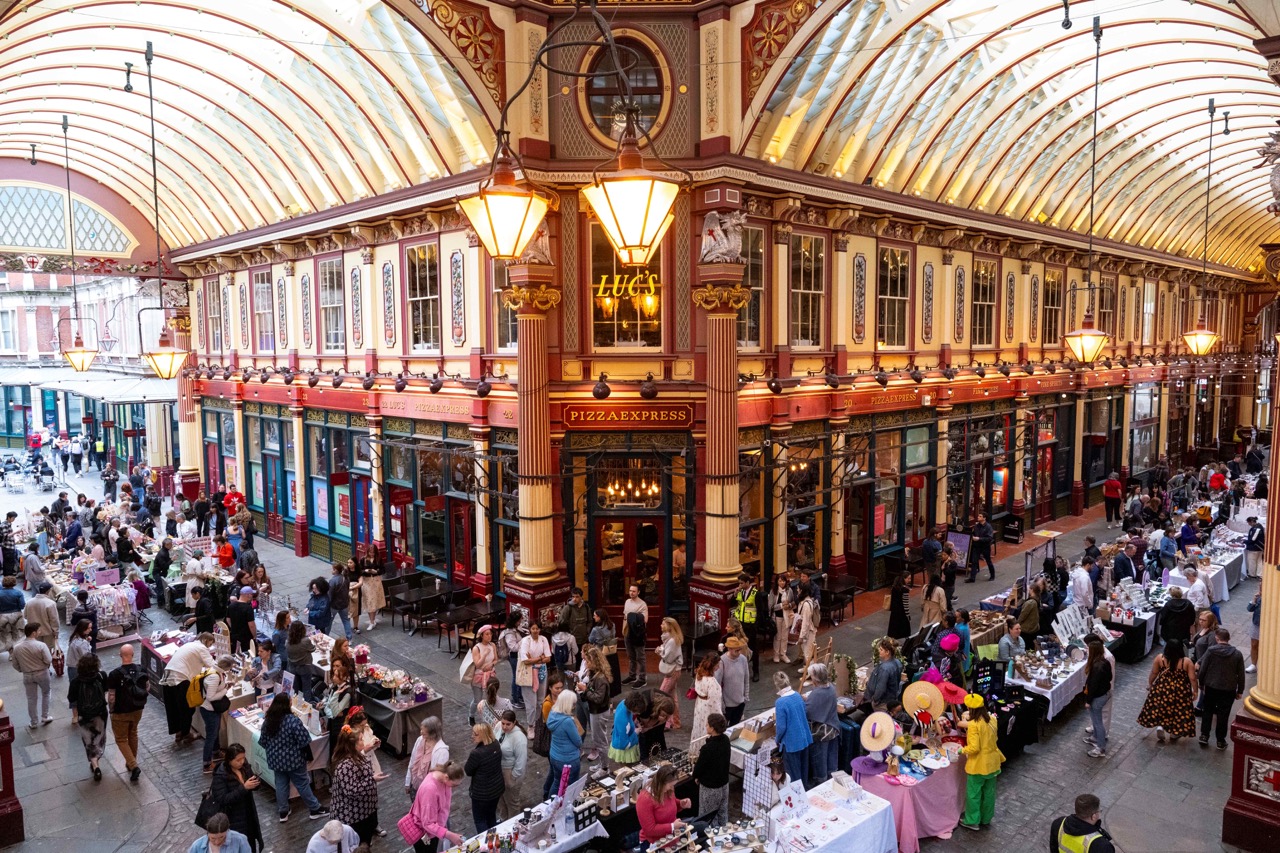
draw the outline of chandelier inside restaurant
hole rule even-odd
[[[523,166],[510,144],[508,110],[541,71],[571,77],[611,77],[622,94],[614,109],[623,122],[612,159],[594,168],[591,183],[582,191],[623,266],[645,266],[674,220],[673,209],[678,192],[692,183],[692,174],[653,155],[666,169],[683,174],[677,182],[649,168],[640,149],[641,141],[653,142],[639,118],[642,111],[633,96],[628,71],[638,62],[638,53],[616,42],[610,23],[597,10],[597,0],[576,0],[574,13],[548,33],[531,62],[527,77],[503,106],[490,171],[475,195],[459,200],[460,207],[492,259],[511,261],[520,258],[548,211],[557,208],[557,195],[516,170]],[[600,67],[589,72],[555,67],[549,60],[550,53],[563,47],[603,47],[606,58]],[[556,40],[567,27],[585,18],[595,25],[598,38],[592,41]]]

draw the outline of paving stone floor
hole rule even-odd
[[[1069,811],[1075,795],[1091,790],[1103,799],[1105,824],[1125,853],[1233,851],[1219,842],[1222,809],[1230,790],[1231,751],[1200,750],[1193,741],[1163,746],[1134,723],[1145,694],[1146,665],[1120,665],[1110,758],[1100,761],[1088,758],[1081,739],[1089,716],[1079,700],[1043,729],[1042,742],[1007,764],[1000,780],[995,823],[991,830],[922,842],[926,852],[1043,850],[1050,820]],[[10,666],[0,666],[0,695],[15,727],[15,783],[25,810],[27,841],[10,849],[18,852],[75,850],[79,853],[180,853],[199,835],[191,820],[209,777],[202,775],[198,747],[176,748],[167,734],[162,707],[153,699],[141,723],[142,778],[130,785],[119,752],[109,742],[102,783],[94,784],[64,703],[66,679],[55,681],[55,723],[29,732],[20,677]],[[384,620],[374,632],[362,634],[377,659],[425,676],[445,695],[445,739],[464,757],[470,743],[466,711],[470,689],[457,681],[458,660],[437,646],[435,637],[411,636]],[[273,795],[265,785],[257,796],[268,851],[302,853],[311,834],[319,828],[299,806],[289,824],[274,821]],[[321,560],[297,558],[284,548],[263,541],[258,549],[279,591],[295,591],[301,601],[308,579],[328,572]],[[409,805],[402,786],[406,762],[384,754],[380,759],[391,777],[380,785],[381,823],[391,834],[374,844],[379,853],[403,850],[394,825]],[[821,637],[834,636],[836,650],[862,658],[887,624],[887,615],[859,601],[859,615]],[[1023,555],[1007,545],[1000,555],[997,581],[960,586],[959,601],[970,604],[1022,573]],[[1097,509],[1050,527],[1073,530],[1061,543],[1074,554],[1086,533],[1107,534]],[[1238,639],[1247,637],[1245,605],[1253,593],[1253,583],[1245,580],[1222,609],[1226,623]],[[772,702],[767,686],[775,665],[766,661],[748,707],[749,716]],[[465,785],[455,795],[453,826],[465,834],[473,828]],[[53,495],[0,497],[0,511],[34,509],[52,499]],[[536,798],[547,762],[531,754],[531,770],[524,789],[528,799]],[[71,477],[70,485],[100,495],[96,479]],[[668,735],[671,746],[684,746],[688,728]],[[108,648],[103,655],[106,667],[117,666],[118,652]],[[166,614],[152,609],[156,628],[172,624]],[[686,727],[692,716],[690,703],[682,699]]]

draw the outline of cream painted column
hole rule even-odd
[[[845,495],[843,487],[844,473],[843,464],[832,465],[830,503],[831,509],[830,550],[833,560],[837,557],[844,558],[845,552],[844,534],[845,526]],[[831,456],[833,460],[842,460],[846,443],[846,431],[850,422],[847,417],[834,417],[829,421],[832,434]]]
[[[236,476],[234,482],[238,490],[242,493],[247,493],[246,488],[246,432],[244,424],[244,401],[239,398],[232,400],[233,416],[233,429],[236,447]]]
[[[1081,390],[1077,392],[1076,396],[1074,424],[1072,438],[1074,450],[1072,456],[1072,474],[1071,511],[1073,515],[1082,515],[1084,510],[1084,485],[1083,481],[1084,441],[1086,414],[1088,404],[1088,391]]]
[[[1016,407],[1014,417],[1016,426],[1014,431],[1015,449],[1012,468],[1012,513],[1017,516],[1025,516],[1026,504],[1024,497],[1026,461],[1030,458],[1034,477],[1038,449],[1037,426],[1032,411],[1024,407],[1029,401],[1026,395],[1015,397]],[[1030,525],[1024,524],[1024,531]],[[1027,415],[1033,415],[1029,421]]]
[[[309,481],[305,467],[305,450],[306,444],[303,406],[294,404],[290,406],[289,411],[292,421],[295,466],[294,475],[294,552],[296,556],[309,556],[309,523],[308,519]]]
[[[1263,558],[1261,593],[1262,616],[1260,622],[1259,660],[1255,661],[1257,668],[1257,680],[1244,699],[1244,708],[1255,716],[1280,725],[1280,574],[1276,574],[1280,566],[1280,520],[1280,500],[1270,499],[1267,510],[1267,535]],[[1269,475],[1273,483],[1280,474],[1280,452],[1272,451]],[[1272,405],[1272,423],[1280,423],[1280,406]]]
[[[31,362],[38,361],[41,351],[36,316],[39,308],[34,305],[26,305],[23,312],[25,325],[26,357]]]
[[[936,407],[937,418],[936,423],[937,436],[936,443],[936,463],[939,474],[934,476],[936,486],[934,520],[934,528],[949,524],[948,505],[948,473],[947,462],[950,448],[949,433],[949,414],[954,408],[948,404]]]
[[[1189,391],[1188,399],[1189,403],[1188,431],[1185,437],[1186,446],[1183,450],[1185,454],[1190,452],[1193,464],[1196,462],[1195,457],[1197,421],[1199,416],[1198,407],[1198,378],[1193,371],[1188,379]]]
[[[1212,387],[1213,393],[1212,424],[1211,442],[1216,446],[1221,440],[1220,432],[1221,422],[1222,383],[1220,374],[1213,381]]]
[[[520,558],[516,571],[517,580],[538,583],[554,580],[558,573],[554,552],[553,485],[556,471],[551,447],[546,313],[560,303],[562,293],[553,287],[554,267],[546,264],[519,263],[508,266],[508,288],[503,294],[504,302],[518,311],[518,422],[519,490],[518,499]]]
[[[371,444],[370,461],[371,477],[370,498],[371,516],[370,523],[372,545],[380,556],[386,555],[386,542],[384,528],[385,465],[383,463],[383,456],[387,448],[379,443],[382,436],[383,420],[380,414],[369,413],[365,416]]]
[[[771,428],[773,439],[773,467],[766,471],[769,478],[766,482],[771,485],[774,503],[773,510],[773,563],[772,570],[775,574],[788,568],[786,495],[789,483],[789,456],[784,442],[791,430],[790,425],[779,425],[775,423]]]
[[[192,351],[191,319],[189,311],[181,310],[171,321],[175,346],[188,351],[188,356],[177,379],[178,387],[177,402],[179,465],[176,475],[176,490],[194,502],[203,478],[204,462],[203,445],[198,407],[195,395],[195,377],[187,371],[194,368],[196,359]]]
[[[1131,456],[1131,426],[1132,422],[1133,386],[1127,382],[1120,388],[1122,395],[1121,405],[1122,409],[1121,428],[1121,454],[1120,467],[1121,479],[1126,485],[1127,493],[1127,479],[1132,473],[1129,463]]]
[[[700,576],[710,583],[733,584],[741,572],[739,544],[739,485],[737,387],[738,362],[736,334],[738,310],[749,302],[750,294],[742,285],[745,265],[741,263],[700,263],[697,268],[699,285],[692,295],[694,302],[706,312],[707,336],[706,372],[705,535],[705,555]]]
[[[473,523],[473,536],[475,552],[472,559],[472,564],[477,575],[485,576],[485,590],[493,591],[490,576],[496,573],[491,561],[489,510],[492,499],[492,489],[478,489],[475,500],[475,517]],[[474,473],[477,482],[483,484],[492,484],[493,474],[489,469],[491,427],[472,424],[470,428],[473,450],[475,454]]]
[[[167,415],[167,405],[162,403],[147,403],[144,408],[147,443],[147,465],[158,470],[171,467],[173,461],[171,432]]]
[[[1169,425],[1170,396],[1172,389],[1172,384],[1166,379],[1160,386],[1160,396],[1157,447],[1160,452],[1159,455],[1163,455],[1169,460],[1171,467],[1174,467],[1174,462],[1169,453],[1168,443]],[[1180,458],[1179,463],[1176,467],[1180,467]]]
[[[789,290],[785,283],[790,282],[790,244],[792,233],[791,224],[784,222],[777,222],[774,227],[773,264],[772,274],[773,290],[773,313],[774,345],[782,347],[789,347],[790,340],[789,317]]]
[[[375,280],[374,255],[372,246],[365,245],[360,250],[362,285],[361,295],[362,319],[361,338],[366,370],[376,371],[378,367],[376,354],[381,335],[374,333],[381,328],[380,315],[376,309],[378,302],[374,295],[380,291],[380,282]]]
[[[298,354],[301,348],[302,336],[302,320],[301,297],[299,292],[295,273],[296,265],[295,260],[288,259],[283,262],[283,270],[285,281],[285,292],[289,303],[286,307],[286,321],[288,345],[287,352],[288,363],[291,368],[296,370],[298,366]]]

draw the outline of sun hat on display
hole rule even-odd
[[[941,691],[937,685],[924,681],[916,681],[906,687],[903,691],[901,700],[904,708],[913,717],[922,712],[935,716],[941,713],[944,709],[944,699]]]
[[[944,682],[938,686],[946,703],[956,705],[965,702],[968,695],[967,691],[951,682]]]
[[[896,736],[895,722],[891,716],[882,711],[869,714],[862,722],[860,732],[860,743],[869,752],[877,752],[885,749],[892,744]]]

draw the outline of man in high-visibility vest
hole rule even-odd
[[[759,680],[759,649],[758,644],[759,590],[752,575],[744,573],[739,576],[739,588],[732,597],[730,615],[740,623],[747,638],[751,656],[751,677],[753,682]]]
[[[1116,853],[1110,835],[1101,827],[1100,799],[1093,794],[1080,794],[1075,801],[1075,813],[1053,821],[1049,835],[1049,853]]]

